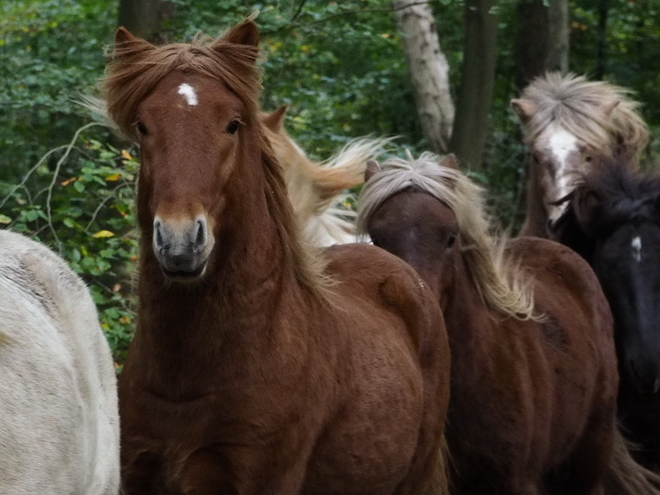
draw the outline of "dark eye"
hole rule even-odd
[[[372,236],[371,239],[373,245],[379,247],[380,247],[380,241]]]
[[[146,126],[140,121],[138,121],[136,125],[136,127],[138,131],[142,136],[146,136],[148,133]]]
[[[226,130],[227,134],[232,135],[234,135],[238,130],[241,124],[241,120],[235,119],[227,126]]]
[[[585,159],[586,162],[589,163],[592,161],[592,156],[586,156]]]
[[[456,235],[450,235],[447,240],[446,247],[447,249],[451,249],[454,245],[456,240]]]

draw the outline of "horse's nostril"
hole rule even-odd
[[[164,248],[164,241],[161,232],[160,227],[160,223],[155,224],[155,240],[156,246],[161,252]]]
[[[194,244],[196,248],[202,248],[206,243],[206,231],[205,224],[204,220],[200,219],[196,221],[197,227],[197,232],[195,238]]]

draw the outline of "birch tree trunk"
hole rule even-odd
[[[492,99],[495,73],[497,21],[494,7],[497,0],[465,0],[466,21],[463,64],[455,125],[449,149],[457,155],[462,166],[477,171],[483,170],[482,161],[489,128],[489,115]]]
[[[439,153],[447,151],[453,125],[455,111],[450,92],[448,73],[449,69],[447,61],[440,47],[436,26],[432,11],[428,3],[421,3],[417,0],[393,0],[393,8],[399,29],[403,34],[404,49],[414,94],[417,111],[423,133],[432,151]]]
[[[549,0],[549,46],[548,57],[546,63],[546,68],[551,71],[559,71],[564,74],[568,73],[569,65],[569,43],[570,25],[568,0]]]

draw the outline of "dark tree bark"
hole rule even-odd
[[[173,4],[165,0],[120,0],[119,7],[119,26],[123,26],[133,34],[149,41],[159,43],[164,43],[168,41],[161,33],[162,22],[173,15]]]
[[[466,0],[465,5],[466,18],[463,64],[456,116],[450,148],[458,157],[462,166],[477,171],[482,170],[482,159],[488,133],[489,123],[488,118],[492,100],[496,58],[496,45],[497,19],[493,8],[497,0]]]
[[[525,87],[536,77],[546,71],[546,62],[549,50],[549,12],[544,0],[519,0],[518,5],[518,30],[516,42],[515,56],[516,68],[515,73],[516,86],[519,92]]]
[[[393,0],[393,7],[398,26],[403,35],[403,44],[418,115],[423,133],[431,150],[437,153],[446,152],[452,131],[454,116],[454,107],[450,91],[448,74],[449,68],[446,58],[441,50],[434,17],[430,5],[414,0]]]
[[[594,75],[595,79],[603,79],[607,70],[607,33],[608,11],[609,9],[608,0],[599,0],[598,11],[599,15],[599,19],[597,35],[598,44],[597,47],[597,62],[596,71]]]

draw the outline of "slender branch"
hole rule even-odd
[[[58,161],[55,168],[51,182],[48,188],[48,192],[46,201],[47,221],[51,232],[58,245],[58,249],[61,255],[62,246],[61,242],[52,223],[52,216],[51,205],[52,193],[55,186],[60,169],[62,165],[68,157],[76,142],[81,133],[89,128],[96,126],[108,127],[104,123],[92,122],[80,127],[75,133],[71,141],[66,147],[65,153],[62,156]]]
[[[85,228],[85,232],[90,235],[89,229],[95,220],[102,207],[111,199],[113,199],[116,192],[126,186],[124,183],[121,183],[112,190],[99,204],[95,210],[90,220]]]

